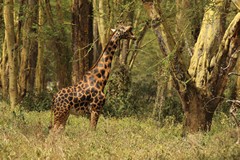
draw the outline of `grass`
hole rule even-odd
[[[65,132],[62,136],[53,137],[48,135],[48,128],[50,117],[50,112],[26,112],[14,114],[10,112],[6,104],[0,103],[0,159],[82,159],[80,160],[88,159],[92,160],[97,159],[104,160],[108,159],[119,160],[132,159],[136,160],[147,159],[169,159],[173,160],[178,159],[204,159],[210,160],[229,159],[238,159],[240,156],[240,145],[235,145],[236,137],[236,130],[232,127],[231,122],[224,114],[219,114],[214,122],[212,131],[206,134],[199,133],[194,135],[190,135],[186,138],[181,138],[181,124],[173,124],[170,120],[162,127],[157,122],[147,118],[141,120],[131,117],[118,119],[114,118],[105,118],[101,115],[96,132],[89,130],[89,122],[86,118],[82,117],[77,118],[73,116],[70,116]]]

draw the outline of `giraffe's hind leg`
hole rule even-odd
[[[57,110],[56,108],[54,111],[54,121],[53,132],[54,134],[58,133],[62,133],[60,132],[64,131],[67,120],[69,116],[69,111],[70,110],[64,109],[68,107],[62,107],[62,108]]]

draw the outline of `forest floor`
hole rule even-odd
[[[53,137],[48,135],[48,127],[50,119],[50,112],[23,112],[14,114],[8,110],[9,106],[0,102],[0,159],[52,159],[57,160],[62,159],[101,160],[114,159],[118,160],[132,159],[136,160],[155,159],[169,159],[174,160],[183,159],[196,160],[194,159],[204,160],[239,159],[240,155],[240,145],[235,144],[237,135],[236,131],[233,126],[231,120],[223,114],[219,113],[214,120],[212,130],[205,134],[200,134],[190,135],[186,138],[181,138],[182,124],[174,124],[171,120],[167,121],[163,126],[157,122],[149,118],[140,120],[134,117],[116,118],[105,118],[101,116],[97,127],[97,131],[93,131],[89,130],[89,122],[87,118],[81,117],[70,116],[65,132],[62,136]]]

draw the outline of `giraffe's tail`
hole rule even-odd
[[[50,121],[50,123],[48,127],[49,130],[51,130],[53,126],[53,120],[52,122],[53,116],[53,111],[54,105],[55,97],[54,95],[51,107]]]
[[[52,118],[53,116],[52,117],[53,113],[53,105],[51,105],[51,110],[50,119],[50,123],[48,127],[49,130],[51,130],[53,126]]]

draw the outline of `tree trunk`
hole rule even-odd
[[[122,43],[122,47],[120,56],[120,60],[119,58],[121,64],[127,66],[128,67],[127,61],[129,53],[129,45],[130,41],[128,40],[123,40]]]
[[[9,68],[8,59],[7,48],[6,39],[4,39],[2,50],[2,55],[0,56],[2,56],[0,65],[1,77],[1,83],[2,95],[3,99],[7,100],[9,93],[8,95],[9,91],[8,93],[9,85],[9,78],[8,80],[9,74]]]
[[[42,34],[43,30],[44,18],[44,16],[42,8],[43,3],[42,0],[39,0],[38,5],[39,6],[38,11],[38,52],[36,68],[35,79],[35,89],[38,94],[42,92],[44,88],[44,74],[43,69],[44,61],[43,57],[44,51],[44,46]]]
[[[163,75],[164,73],[161,66],[158,67],[157,84],[157,90],[156,95],[155,102],[152,114],[152,117],[160,121],[161,119],[162,121],[161,117],[162,111],[167,94],[166,96],[166,94],[168,82],[167,82],[166,78],[162,78],[164,77]]]
[[[17,66],[20,66],[20,60],[21,52],[20,48],[22,48],[19,46],[22,46],[22,29],[24,21],[24,17],[27,17],[25,16],[24,15],[24,6],[27,6],[27,4],[26,0],[19,0],[19,5],[18,3],[19,7],[16,7],[18,8],[14,10],[14,20],[15,24],[17,21],[17,24],[15,28],[17,28],[16,31],[16,35],[15,33],[16,39],[16,43],[15,45],[17,46],[16,50],[17,54]]]
[[[31,8],[32,15],[31,16],[32,21],[32,25],[30,29],[30,35],[33,35],[31,36],[30,37],[29,56],[29,60],[28,67],[30,72],[28,84],[27,89],[29,92],[33,92],[34,90],[35,75],[37,62],[38,53],[38,49],[37,32],[37,28],[36,28],[33,26],[38,24],[38,0],[29,0],[29,4]]]
[[[188,89],[187,90],[183,92],[179,92],[182,103],[184,114],[183,134],[190,133],[194,133],[200,131],[210,131],[214,112],[218,105],[221,100],[222,99],[210,99],[205,95],[201,93],[193,86],[188,85]]]
[[[91,20],[89,15],[91,15],[91,3],[86,0],[74,0],[72,10],[72,41],[73,39],[72,46],[73,53],[72,72],[72,83],[75,84],[78,82],[89,68],[89,59],[91,54],[90,45],[92,37],[92,33],[91,28],[92,30],[92,25]]]
[[[108,24],[107,13],[108,13],[107,11],[107,7],[108,5],[106,0],[99,0],[99,1],[98,5],[99,4],[97,9],[98,13],[98,22],[99,36],[101,44],[102,47],[100,48],[104,49],[104,48],[107,44],[107,43],[109,36],[109,32],[108,32],[109,30],[106,25]],[[96,10],[95,8],[94,10]]]
[[[240,1],[238,0],[232,0],[232,1],[234,4],[238,9],[239,11],[240,9]]]
[[[93,15],[93,65],[96,62],[101,53],[102,49],[101,47],[102,47],[100,43],[99,37],[98,22],[98,17],[96,12],[95,14],[98,5],[97,0],[93,0],[92,5],[93,3],[93,10],[95,11]]]
[[[33,27],[34,22],[36,24],[37,15],[37,11],[36,7],[37,5],[37,1],[35,0],[29,0],[27,4],[28,4],[27,13],[25,14],[25,18],[26,18],[24,22],[23,29],[22,41],[23,41],[21,54],[20,55],[20,68],[19,75],[20,97],[22,98],[25,96],[26,92],[33,91],[34,77],[34,71],[36,66],[35,63],[37,55],[37,46],[36,42],[37,42],[35,39],[36,31]]]
[[[0,0],[0,14],[1,12],[0,17],[0,29],[1,27],[0,34],[0,42],[4,43],[3,42],[4,38],[4,28],[3,30],[4,26],[3,13],[2,15],[3,11],[3,0]],[[0,46],[0,50],[2,50],[2,46]]]
[[[17,101],[17,97],[18,93],[17,88],[17,83],[16,64],[16,59],[15,40],[14,22],[13,15],[13,9],[14,3],[13,5],[13,0],[5,0],[4,9],[4,18],[5,28],[5,32],[7,47],[8,56],[9,64],[9,92],[11,108],[13,109],[16,105]]]

